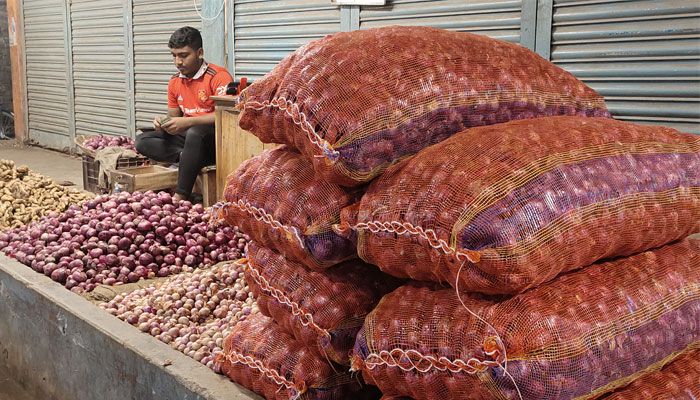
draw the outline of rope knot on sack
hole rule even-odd
[[[499,337],[495,336],[490,336],[485,338],[483,345],[483,347],[485,354],[491,357],[498,363],[505,363],[505,351],[504,346],[502,342]]]
[[[287,306],[293,316],[298,318],[299,322],[305,327],[309,326],[314,329],[317,333],[323,337],[330,338],[330,333],[325,329],[321,327],[315,322],[312,314],[308,312],[298,303],[289,298],[284,292],[276,288],[251,264],[250,260],[247,261],[247,271],[249,271],[252,278],[260,287],[262,291],[279,302],[281,304]]]
[[[220,215],[225,215],[226,211],[226,207],[233,207],[237,208],[241,211],[245,212],[252,216],[257,220],[268,225],[273,229],[282,231],[284,233],[284,237],[291,242],[295,242],[302,249],[306,248],[305,244],[297,227],[285,225],[276,219],[262,208],[257,207],[241,199],[236,202],[231,202],[221,203],[219,211]]]
[[[414,370],[422,373],[426,373],[432,370],[444,371],[448,371],[452,373],[458,373],[463,372],[472,375],[485,372],[490,368],[500,366],[498,362],[491,360],[482,360],[472,357],[466,360],[460,359],[452,360],[444,356],[438,357],[430,355],[424,355],[415,350],[405,350],[398,348],[394,348],[389,351],[383,350],[378,353],[369,354],[364,363],[369,370],[382,365],[396,367],[404,371],[409,371]]]
[[[417,236],[423,239],[433,248],[441,251],[446,254],[455,256],[458,260],[462,261],[466,260],[472,263],[479,263],[481,256],[478,251],[463,249],[456,249],[450,246],[448,242],[438,237],[436,232],[432,229],[424,229],[423,227],[414,225],[409,222],[393,221],[369,221],[359,223],[348,228],[356,231],[361,230],[368,230],[373,233],[384,232],[407,236]],[[347,231],[348,227],[338,226],[336,232],[342,232]]]
[[[274,99],[261,102],[255,101],[247,101],[243,106],[244,110],[249,109],[260,111],[266,108],[276,108],[284,112],[292,121],[296,125],[305,133],[310,143],[316,146],[327,159],[334,163],[339,159],[340,153],[332,148],[331,144],[324,140],[322,136],[317,133],[313,125],[309,122],[306,114],[300,109],[298,104],[291,101],[283,97],[279,97]]]
[[[217,203],[211,206],[211,211],[210,213],[212,218],[211,219],[212,222],[222,220],[223,218],[224,212],[224,208],[230,205],[230,203],[228,202],[217,202]]]
[[[267,368],[261,360],[232,351],[228,354],[224,354],[220,357],[232,364],[242,364],[252,369],[258,370],[264,377],[272,381],[280,387],[280,390],[287,389],[290,393],[292,398],[298,398],[307,391],[306,382],[300,382],[297,384],[287,379],[274,369]]]

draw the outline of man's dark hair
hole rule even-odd
[[[202,46],[202,37],[199,31],[195,28],[189,26],[185,26],[176,30],[171,36],[168,43],[168,47],[172,49],[175,48],[182,48],[186,46],[190,47],[194,50],[199,50]]]

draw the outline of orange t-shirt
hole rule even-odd
[[[168,86],[168,108],[179,108],[185,117],[199,116],[211,113],[215,110],[214,103],[209,96],[218,95],[225,95],[227,86],[233,79],[227,70],[222,67],[212,64],[203,63],[201,68],[192,78],[188,78],[181,74],[176,74],[171,77]]]

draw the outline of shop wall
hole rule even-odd
[[[187,24],[202,28],[205,39],[205,51],[230,70],[236,78],[259,79],[285,56],[303,44],[332,33],[390,25],[423,25],[481,34],[521,44],[576,75],[604,95],[615,117],[639,123],[668,125],[689,132],[700,133],[700,3],[696,0],[635,0],[623,1],[571,0],[387,0],[384,6],[339,6],[329,0],[198,0],[196,11],[191,0],[126,0],[118,4],[105,0],[23,0],[26,38],[29,136],[43,144],[60,148],[72,144],[76,134],[113,134],[133,136],[137,127],[149,125],[154,116],[165,112],[167,79],[174,73],[167,47],[167,37],[176,28]],[[0,62],[0,105],[9,102],[9,65]],[[0,32],[0,52],[6,51],[8,33]],[[0,0],[0,16],[6,21],[4,0]],[[53,101],[54,109],[45,111],[46,101]],[[47,68],[52,70],[51,79],[46,79]]]

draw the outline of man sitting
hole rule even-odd
[[[156,117],[153,122],[154,130],[145,131],[136,137],[135,147],[139,153],[154,160],[162,162],[179,163],[178,182],[175,194],[175,199],[189,199],[198,174],[202,167],[215,164],[215,149],[214,102],[209,98],[214,95],[224,95],[228,84],[233,81],[231,75],[222,67],[208,63],[204,59],[201,34],[197,29],[185,26],[177,30],[171,35],[168,45],[171,51],[175,65],[179,72],[171,77],[168,86],[168,117]]]

